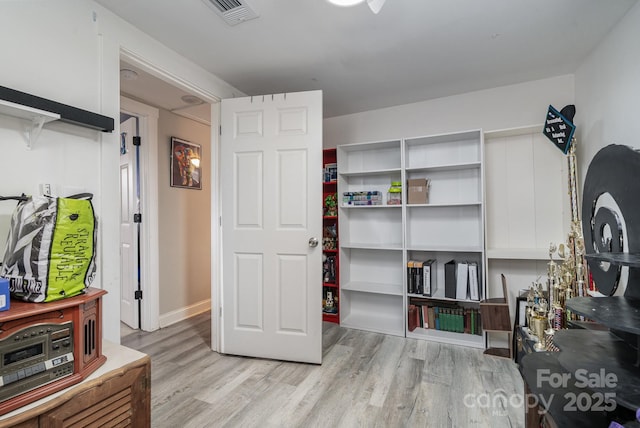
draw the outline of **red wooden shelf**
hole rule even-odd
[[[323,321],[336,323],[339,324],[340,320],[339,311],[340,307],[339,302],[339,297],[340,293],[339,286],[339,268],[338,249],[327,249],[323,248],[323,255],[335,258],[335,282],[331,283],[323,282],[323,299],[325,298],[324,294],[330,290],[324,290],[325,287],[332,290],[336,304],[337,313],[328,313],[323,311]],[[324,205],[324,201],[331,195],[336,195],[337,200],[337,180],[323,181],[323,213],[324,214],[328,212]],[[323,150],[323,169],[328,164],[335,164],[337,161],[337,152],[335,148]],[[337,229],[338,221],[338,215],[332,216],[323,215],[323,224],[323,228],[334,227]],[[331,178],[323,175],[323,178]]]

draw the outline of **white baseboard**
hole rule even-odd
[[[163,328],[186,319],[202,313],[211,310],[211,299],[207,299],[202,301],[186,307],[175,310],[165,314],[160,314],[159,320],[160,328]]]

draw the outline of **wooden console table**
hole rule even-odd
[[[78,427],[96,426],[115,427],[132,427],[139,428],[150,427],[151,400],[150,395],[150,357],[142,353],[104,340],[102,346],[103,353],[107,358],[107,362],[88,377],[84,381],[15,410],[0,417],[0,427],[33,428],[73,426]]]

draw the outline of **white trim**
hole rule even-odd
[[[211,300],[207,299],[183,308],[175,310],[160,316],[160,328],[164,328],[168,326],[208,311],[211,309]]]
[[[145,331],[153,331],[159,329],[159,250],[158,167],[157,131],[158,125],[159,110],[139,102],[120,96],[120,111],[139,117],[139,132],[142,139],[142,144],[140,152],[140,161],[141,211],[143,218],[141,225],[140,253],[141,287],[144,296],[141,306],[141,328]]]
[[[209,103],[216,103],[220,101],[220,97],[215,94],[192,83],[185,80],[180,77],[173,74],[152,63],[138,54],[121,46],[121,59],[144,70],[154,76],[174,86],[186,91],[190,92]]]
[[[211,105],[211,185],[212,192],[211,199],[211,299],[212,303],[211,324],[211,346],[213,351],[219,352],[221,349],[221,313],[222,281],[222,226],[221,213],[220,168],[220,125],[221,103],[218,102]]]

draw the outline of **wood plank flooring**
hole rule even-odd
[[[524,427],[523,384],[515,364],[508,359],[486,356],[479,350],[397,337],[344,328],[328,323],[323,324],[323,365],[314,365],[222,355],[210,351],[210,314],[203,314],[152,333],[136,332],[123,337],[122,344],[150,355],[152,363],[152,427],[157,428],[195,427],[513,427]],[[498,397],[512,398],[506,404]]]

